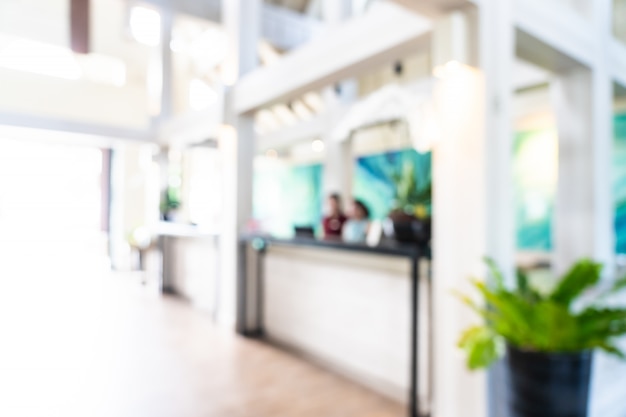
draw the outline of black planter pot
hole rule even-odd
[[[587,417],[590,379],[592,360],[592,351],[577,353],[543,353],[523,351],[510,346],[507,348],[508,382],[508,400],[512,417]]]
[[[429,243],[431,239],[431,219],[418,219],[414,216],[409,215],[401,211],[396,210],[390,213],[389,218],[393,225],[393,234],[395,239],[400,242],[409,243],[416,243],[421,245],[425,245]]]

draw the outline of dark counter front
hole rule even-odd
[[[393,241],[384,241],[380,244],[376,246],[370,246],[363,243],[349,243],[336,239],[321,239],[297,237],[293,238],[278,238],[269,236],[257,235],[249,235],[241,238],[241,242],[244,244],[260,245],[261,247],[275,245],[311,247],[334,249],[345,251],[369,253],[384,255],[430,259],[430,247],[422,246],[415,244],[400,243]]]
[[[336,252],[347,252],[377,255],[396,258],[407,258],[410,263],[410,294],[406,294],[410,301],[410,328],[406,330],[410,333],[410,368],[407,372],[410,376],[409,388],[408,415],[414,417],[430,415],[430,405],[420,404],[418,400],[419,384],[418,372],[428,372],[428,398],[432,397],[431,369],[418,370],[418,359],[421,354],[418,340],[420,336],[426,337],[429,344],[432,339],[430,280],[430,262],[428,262],[428,272],[420,274],[420,262],[430,260],[430,248],[416,245],[386,241],[377,246],[369,246],[365,244],[348,243],[338,240],[329,240],[297,237],[292,239],[287,239],[258,235],[247,235],[240,238],[237,303],[237,332],[247,337],[264,338],[264,323],[263,312],[265,277],[264,259],[272,247],[281,247],[328,250]],[[424,296],[427,300],[427,311],[423,311],[428,317],[428,329],[420,329],[419,323],[420,305],[420,284],[423,280],[428,282],[428,291]],[[432,348],[428,348],[429,355],[432,355]]]

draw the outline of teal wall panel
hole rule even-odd
[[[289,165],[277,163],[275,164],[265,164],[255,167],[253,204],[254,218],[260,221],[264,230],[276,236],[288,237],[293,235],[293,226],[309,226],[318,227],[321,222],[323,200],[322,191],[322,178],[323,168],[321,164],[307,165]]]
[[[417,189],[421,190],[429,185],[431,181],[431,153],[420,154],[412,148],[403,150],[360,157],[355,162],[353,192],[355,197],[365,202],[372,214],[372,219],[384,219],[393,207],[396,187],[393,178],[409,164],[413,166]]]

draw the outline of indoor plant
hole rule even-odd
[[[419,189],[416,179],[414,163],[406,162],[391,176],[395,186],[394,207],[388,216],[392,223],[394,230],[394,234],[397,240],[427,244],[431,238],[431,224],[430,209],[432,201],[432,183],[430,180],[423,186]]]
[[[469,329],[462,335],[459,346],[467,352],[467,364],[470,369],[486,368],[506,352],[506,364],[508,368],[508,390],[510,411],[513,417],[583,417],[587,415],[587,411],[592,355],[593,349],[600,349],[623,358],[623,354],[615,344],[615,337],[626,334],[626,309],[601,306],[608,296],[626,287],[626,279],[617,280],[609,289],[600,292],[598,286],[603,266],[590,260],[580,260],[564,275],[552,291],[543,294],[531,287],[526,273],[518,271],[516,288],[510,289],[505,286],[503,276],[492,260],[486,259],[492,275],[492,286],[476,280],[473,284],[485,300],[485,306],[477,304],[467,296],[461,296],[462,300],[484,319],[484,324]],[[585,302],[580,297],[590,289],[597,290],[597,294]]]

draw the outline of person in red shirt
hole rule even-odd
[[[328,215],[323,218],[324,238],[341,238],[343,226],[347,219],[342,210],[341,205],[341,198],[338,193],[333,193],[328,198]]]

